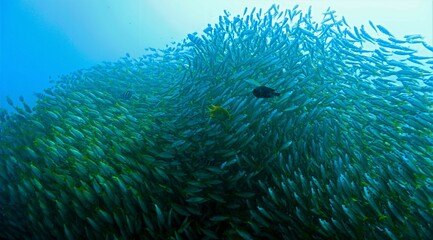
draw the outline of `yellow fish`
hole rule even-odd
[[[211,104],[212,108],[209,108],[209,113],[211,118],[214,118],[220,120],[225,120],[230,118],[230,115],[228,111],[224,108],[220,106],[215,105]]]

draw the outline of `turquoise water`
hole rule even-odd
[[[137,58],[127,55],[118,61],[106,62],[62,76],[39,94],[33,108],[23,99],[8,99],[13,112],[2,112],[0,116],[0,206],[0,237],[6,239],[321,239],[425,239],[433,233],[433,159],[433,67],[432,46],[417,35],[395,36],[384,26],[370,22],[363,26],[352,26],[330,9],[319,19],[311,18],[310,12],[274,6],[270,9],[248,9],[233,15],[227,12],[201,32],[188,34],[184,40],[160,49],[146,48],[146,54]],[[260,86],[268,86],[281,94],[270,98],[256,98],[251,91]]]

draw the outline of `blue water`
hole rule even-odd
[[[34,92],[40,92],[45,88],[50,86],[49,79],[68,72],[93,65],[96,62],[87,58],[75,48],[65,35],[35,15],[30,8],[26,6],[25,1],[1,1],[1,36],[0,71],[0,107],[5,107],[10,109],[5,100],[5,96],[9,96],[16,101],[19,96],[23,96],[27,102],[33,105],[35,100]]]

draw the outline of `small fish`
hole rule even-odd
[[[209,110],[210,117],[216,119],[221,120],[225,120],[230,118],[230,113],[224,108],[220,106],[215,105],[211,104],[212,108],[207,109]]]
[[[386,28],[380,25],[376,25],[377,29],[380,29],[378,30],[385,34],[389,36],[394,37]]]
[[[120,97],[121,99],[126,100],[130,99],[132,96],[132,92],[130,91],[126,91],[124,92],[120,95]]]
[[[252,92],[255,97],[260,98],[271,98],[275,96],[280,96],[280,93],[275,92],[275,89],[270,88],[265,86],[261,86],[256,88],[252,91]]]
[[[32,110],[29,105],[28,105],[24,102],[23,101],[23,105],[26,112],[31,113],[32,111]]]
[[[42,99],[47,97],[48,96],[42,93],[34,93],[34,94],[38,99]]]
[[[6,96],[7,103],[11,106],[14,106],[13,100],[8,96]]]

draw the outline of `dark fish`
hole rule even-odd
[[[280,93],[275,92],[275,89],[270,88],[265,86],[260,86],[256,88],[255,88],[252,93],[253,93],[255,97],[260,98],[271,98],[275,96],[280,96]]]
[[[132,96],[132,92],[130,91],[125,91],[127,92],[123,92],[120,96],[121,99],[126,100],[130,99]]]

